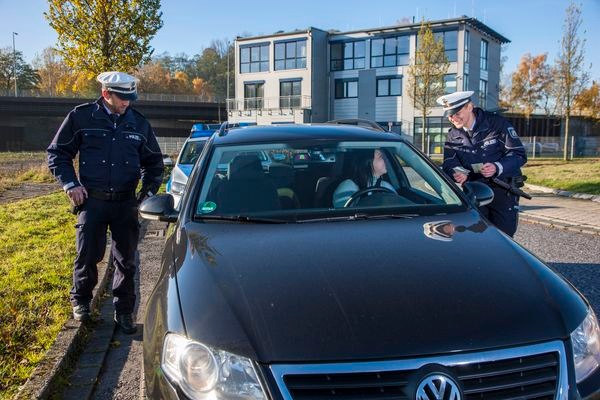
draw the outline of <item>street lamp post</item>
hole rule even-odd
[[[16,62],[16,55],[15,40],[15,36],[19,34],[16,32],[12,32],[13,48],[13,66],[14,86],[14,94],[16,98],[17,96],[17,81]]]

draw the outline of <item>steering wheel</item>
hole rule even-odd
[[[372,186],[358,191],[353,194],[345,203],[343,207],[350,207],[356,205],[354,204],[363,197],[370,193],[375,193],[379,192],[384,193],[398,194],[396,192],[386,187],[378,186]]]

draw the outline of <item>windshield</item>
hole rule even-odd
[[[409,146],[402,142],[341,142],[315,144],[301,143],[276,143],[215,147],[206,170],[206,174],[196,203],[195,216],[213,218],[220,215],[272,218],[297,221],[340,216],[360,213],[367,216],[372,213],[415,214],[449,212],[456,211],[463,206],[461,199],[441,176],[441,172],[431,166]]]
[[[179,164],[194,164],[198,158],[201,153],[204,146],[206,142],[204,139],[200,141],[188,141],[184,146],[181,152],[180,161],[179,159]]]

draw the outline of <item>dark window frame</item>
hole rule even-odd
[[[478,96],[479,102],[479,107],[483,109],[487,108],[486,107],[488,90],[488,81],[484,79],[480,79],[479,86]],[[482,87],[483,85],[483,89],[482,91]]]
[[[403,84],[403,75],[392,75],[390,76],[381,76],[376,78],[376,97],[395,97],[402,96]],[[391,94],[392,90],[392,80],[399,80],[400,85],[400,89],[398,94]],[[387,81],[387,94],[380,94],[380,81]]]
[[[244,45],[239,47],[240,74],[263,72],[270,72],[270,42],[262,42],[260,43],[256,43]],[[258,58],[256,61],[253,56],[253,49],[255,49],[258,48]],[[243,61],[243,51],[248,51],[248,61]],[[253,70],[254,65],[258,66],[258,70]],[[247,66],[247,70],[243,70],[245,66]]]
[[[244,82],[244,109],[262,109],[264,102],[264,81],[255,81],[251,82]],[[248,96],[248,91],[249,87],[254,87],[255,96],[251,97]]]
[[[358,98],[358,78],[346,78],[342,79],[336,79],[334,83],[334,95],[335,99],[339,99]],[[349,88],[349,83],[356,83],[356,96],[348,96]],[[341,84],[342,88],[342,92],[340,96],[338,89]]]
[[[443,79],[444,85],[444,94],[448,94],[456,92],[458,89],[457,74],[455,73],[448,73],[450,74],[445,74]],[[448,86],[447,85],[448,77],[453,77],[454,84],[454,90],[452,91],[447,91]]]
[[[336,71],[362,69],[367,68],[366,61],[366,39],[359,39],[361,40],[341,41],[330,42],[330,71]],[[364,47],[362,57],[356,57],[356,45],[361,43]],[[341,58],[334,58],[334,46],[341,46],[340,52]],[[346,56],[346,47],[348,44],[352,44],[352,55],[349,57]],[[352,62],[352,68],[346,68],[347,63]],[[362,59],[362,66],[358,66],[357,65],[357,60],[359,65]]]
[[[486,39],[481,39],[480,50],[480,70],[485,71],[489,70],[488,69],[488,61],[489,47],[489,43]]]
[[[307,38],[301,38],[299,39],[294,39],[278,41],[274,42],[273,51],[274,67],[274,71],[288,70],[295,69],[307,69]],[[294,55],[290,56],[288,53],[288,44],[295,43]],[[298,43],[303,43],[304,45],[305,53],[304,57],[300,57]],[[283,58],[277,58],[277,50],[278,46],[283,46]],[[288,67],[288,62],[291,62],[291,60],[294,60],[294,67]],[[278,67],[278,62],[283,62],[283,68]],[[304,62],[299,67],[298,64],[299,60]]]
[[[294,79],[281,79],[279,82],[279,108],[300,108],[301,103],[302,78],[296,78]],[[287,96],[282,95],[283,90],[282,85],[291,83],[291,95]],[[294,95],[294,89],[296,82],[298,85],[298,93]]]
[[[404,34],[403,35],[387,36],[381,36],[371,39],[370,48],[370,62],[371,68],[381,68],[410,65],[410,35]],[[383,41],[382,50],[381,54],[375,55],[373,49],[377,41]],[[398,44],[400,38],[407,41],[406,51],[399,51],[400,47]],[[386,44],[391,39],[395,40],[393,52],[387,48]],[[390,57],[395,57],[395,62],[386,64],[386,60],[392,59]],[[382,63],[378,63],[380,59]],[[398,60],[403,60],[402,62]]]

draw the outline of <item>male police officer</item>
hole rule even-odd
[[[471,101],[472,91],[464,91],[441,96],[436,101],[443,106],[445,114],[453,125],[447,135],[444,152],[443,170],[461,185],[468,181],[481,181],[489,185],[494,192],[494,200],[489,205],[481,207],[482,213],[497,227],[508,235],[512,237],[516,231],[518,219],[518,196],[492,182],[495,178],[510,185],[523,176],[520,169],[527,161],[526,152],[515,130],[505,118],[474,107]]]
[[[136,253],[139,230],[138,215],[138,202],[157,192],[160,185],[163,171],[162,155],[150,124],[143,115],[130,107],[130,102],[137,98],[136,78],[121,72],[104,72],[96,78],[102,85],[102,94],[98,101],[77,106],[68,114],[47,150],[49,168],[62,186],[78,213],[78,222],[76,226],[77,256],[74,263],[73,284],[71,291],[74,318],[81,321],[90,320],[90,304],[93,289],[97,283],[97,264],[104,256],[107,228],[110,227],[115,270],[113,282],[113,289],[116,323],[126,334],[132,334],[137,330],[132,318],[135,301],[134,278],[136,270]],[[79,152],[79,177],[75,174],[73,159]],[[141,177],[143,187],[136,199],[135,191]]]

